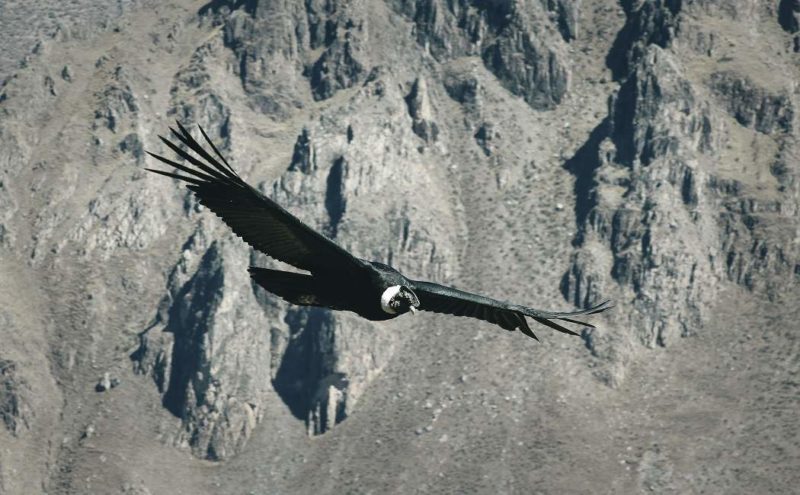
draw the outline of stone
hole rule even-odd
[[[96,392],[103,392],[111,389],[112,388],[110,375],[107,371],[103,376],[98,382],[95,387]]]
[[[30,427],[31,410],[25,395],[28,388],[27,384],[17,375],[17,365],[12,361],[0,358],[0,420],[5,427],[7,431],[16,436],[20,434],[25,429]]]

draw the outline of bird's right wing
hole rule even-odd
[[[610,309],[609,300],[588,309],[574,312],[549,312],[518,305],[508,303],[434,283],[421,281],[411,281],[413,291],[417,296],[420,302],[419,309],[428,311],[475,318],[496,324],[507,330],[519,329],[523,333],[532,338],[539,340],[527,324],[525,317],[530,317],[536,321],[560,332],[572,335],[579,335],[574,331],[553,320],[557,320],[590,327],[595,327],[591,324],[573,319],[575,316],[595,314]]]
[[[189,175],[151,169],[146,170],[187,182],[187,187],[196,194],[200,202],[218,216],[240,237],[252,247],[273,258],[307,271],[345,271],[364,268],[363,262],[324,236],[303,223],[279,205],[243,181],[222,156],[203,130],[199,129],[220,162],[205,149],[178,123],[178,131],[170,128],[174,137],[197,155],[192,154],[164,137],[159,136],[162,141],[186,162],[181,164],[161,156],[148,152],[151,156]]]

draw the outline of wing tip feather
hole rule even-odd
[[[541,341],[532,330],[527,323],[524,318],[524,316],[519,316],[520,322],[518,329],[525,335],[539,342]]]

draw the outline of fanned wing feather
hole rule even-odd
[[[531,317],[536,321],[560,332],[572,335],[579,335],[575,332],[553,320],[558,320],[590,327],[594,325],[571,318],[575,316],[596,314],[610,308],[608,301],[584,310],[573,312],[549,312],[503,302],[486,297],[430,282],[418,281],[412,281],[412,289],[420,300],[420,305],[419,309],[423,310],[460,316],[472,317],[496,324],[507,330],[518,330],[532,338],[539,340],[526,323],[525,316]]]
[[[363,263],[348,252],[321,234],[313,230],[280,206],[243,181],[224,159],[202,128],[201,133],[223,163],[219,162],[209,153],[178,123],[178,131],[170,129],[173,135],[196,156],[165,138],[160,137],[164,143],[186,162],[182,164],[153,153],[148,153],[160,161],[189,175],[182,175],[160,170],[147,169],[156,173],[187,182],[187,187],[196,194],[200,202],[223,220],[240,237],[252,247],[278,260],[308,271],[344,271],[363,268]]]

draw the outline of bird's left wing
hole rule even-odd
[[[555,320],[591,327],[591,324],[573,319],[574,316],[589,315],[601,312],[611,307],[608,301],[584,310],[573,312],[548,312],[500,301],[430,282],[418,281],[411,281],[413,290],[420,302],[419,309],[428,311],[475,318],[496,324],[509,331],[518,329],[527,336],[539,340],[527,324],[525,317],[530,317],[536,321],[560,332],[578,336],[576,332],[567,328]]]
[[[164,143],[186,162],[182,164],[152,153],[148,154],[188,175],[173,173],[160,170],[146,169],[153,172],[187,182],[187,187],[196,194],[200,202],[218,216],[240,237],[252,247],[273,258],[307,271],[345,271],[364,268],[363,262],[321,234],[306,225],[279,205],[243,181],[222,156],[204,131],[200,131],[218,160],[199,144],[179,122],[178,130],[170,129],[176,139],[195,154],[190,153],[164,137],[159,136]]]

